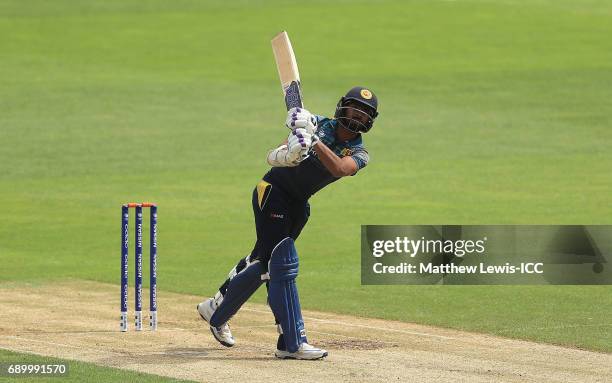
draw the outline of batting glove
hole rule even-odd
[[[317,128],[317,120],[315,116],[311,114],[308,110],[301,108],[293,108],[288,111],[288,113],[286,121],[286,125],[290,130],[294,130],[299,128],[303,128],[311,135],[315,133]]]
[[[288,152],[287,157],[289,161],[295,162],[295,161],[299,162],[303,160],[308,157],[308,152],[312,145],[312,134],[308,133],[305,129],[301,128],[297,128],[290,133],[287,144],[288,148]]]

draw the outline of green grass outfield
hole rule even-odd
[[[0,380],[5,381],[41,383],[70,382],[115,382],[119,383],[128,382],[143,382],[141,381],[166,383],[173,382],[190,382],[185,380],[172,379],[149,374],[140,373],[99,366],[89,363],[73,361],[69,361],[57,358],[42,357],[28,354],[16,353],[0,349],[0,364],[3,364],[4,370],[7,370],[9,364],[38,364],[53,365],[67,363],[67,375],[58,377],[45,377],[38,375],[7,377],[7,375],[0,375]]]
[[[284,138],[284,110],[269,41],[278,30],[289,30],[299,62],[307,107],[316,113],[331,115],[338,97],[354,84],[370,86],[381,98],[380,119],[365,139],[373,161],[360,175],[332,185],[312,198],[312,218],[297,245],[302,260],[300,282],[302,304],[307,308],[429,324],[612,352],[612,287],[557,286],[417,286],[360,286],[359,235],[360,224],[612,224],[612,103],[612,3],[604,1],[479,1],[255,2],[149,1],[0,1],[0,281],[80,278],[119,283],[120,202],[154,199],[159,205],[159,286],[160,290],[210,295],[239,257],[246,255],[255,240],[249,193],[266,170],[265,152]],[[254,299],[264,301],[263,291]]]

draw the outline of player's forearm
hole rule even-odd
[[[350,175],[354,173],[358,169],[355,169],[356,166],[353,160],[347,161],[343,161],[343,159],[339,157],[322,142],[320,141],[315,145],[313,146],[313,150],[316,152],[319,159],[330,173],[335,177],[341,177]]]

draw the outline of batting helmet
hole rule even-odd
[[[369,131],[372,127],[375,119],[378,115],[378,102],[377,98],[371,90],[358,86],[349,90],[339,101],[337,105],[334,117],[338,120],[343,127],[355,133],[364,133]]]

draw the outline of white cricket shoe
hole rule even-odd
[[[276,349],[275,356],[280,359],[290,359],[311,360],[320,359],[325,357],[329,354],[326,350],[317,348],[306,343],[302,343],[297,351],[293,353],[286,351]]]
[[[218,342],[227,347],[232,347],[235,343],[235,341],[228,324],[226,323],[219,327],[210,326],[210,330],[213,335]],[[210,323],[210,319],[213,315],[215,311],[213,298],[210,298],[197,305],[197,310],[202,319],[209,323]]]

